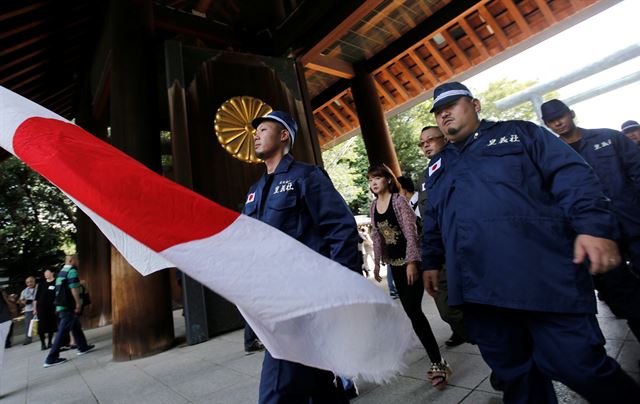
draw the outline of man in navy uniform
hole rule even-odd
[[[624,122],[621,126],[621,130],[623,134],[637,145],[640,146],[640,125],[637,121],[629,120]]]
[[[611,309],[615,315],[628,321],[629,328],[640,342],[640,275],[640,151],[634,142],[619,132],[611,129],[585,129],[577,127],[574,121],[576,113],[560,100],[553,99],[541,105],[542,118],[546,125],[582,156],[593,169],[600,180],[605,194],[611,201],[611,209],[620,226],[620,237],[618,245],[623,258],[623,265],[604,274],[594,276],[594,283],[600,297]],[[624,263],[629,260],[636,274]]]
[[[319,167],[295,161],[289,152],[294,143],[298,130],[297,122],[284,111],[273,111],[265,116],[256,119],[251,123],[256,130],[253,140],[256,155],[264,161],[267,172],[250,188],[243,213],[269,224],[303,243],[312,249],[359,273],[357,244],[359,240],[355,219],[345,202],[333,186],[326,172]],[[341,383],[331,372],[272,357],[267,350],[265,354],[261,376],[259,402],[263,404],[282,403],[344,403],[348,402]]]
[[[491,122],[479,119],[481,104],[464,85],[453,81],[435,88],[433,110],[437,123],[451,143],[430,161],[426,174],[427,197],[424,216],[423,267],[427,272],[427,288],[432,294],[437,291],[438,271],[446,259],[450,304],[463,308],[466,330],[501,383],[506,403],[558,403],[551,380],[558,380],[594,403],[617,402],[636,402],[640,394],[640,388],[604,350],[604,339],[595,316],[596,305],[590,273],[604,272],[619,265],[620,259],[616,244],[616,226],[595,174],[584,160],[552,134],[538,125],[522,121]]]

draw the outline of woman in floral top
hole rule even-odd
[[[376,197],[371,204],[370,211],[373,245],[374,243],[374,277],[379,283],[382,279],[380,275],[380,262],[389,264],[402,305],[412,323],[415,332],[425,349],[432,363],[427,375],[433,386],[442,390],[446,385],[451,369],[440,353],[438,344],[434,336],[429,323],[421,308],[424,291],[422,277],[419,269],[420,253],[416,223],[416,216],[406,200],[398,193],[400,188],[396,178],[390,169],[385,165],[369,167],[368,176],[370,189]]]

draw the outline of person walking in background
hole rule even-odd
[[[467,342],[468,336],[464,326],[463,313],[461,310],[451,307],[448,301],[448,288],[446,272],[446,265],[444,265],[440,272],[438,279],[438,291],[434,298],[440,317],[450,326],[452,333],[445,345],[450,347],[454,347]],[[426,126],[421,130],[419,146],[425,157],[430,160],[436,156],[447,146],[448,142],[444,135],[437,126]],[[418,207],[424,216],[424,204],[427,197],[427,191],[425,185],[426,171],[420,186],[418,201]]]
[[[24,289],[22,291],[19,298],[19,303],[24,306],[24,315],[25,337],[24,346],[32,342],[32,337],[28,335],[30,323],[33,318],[33,302],[35,298],[36,292],[36,281],[34,277],[30,276],[25,281],[27,287]]]
[[[4,289],[0,289],[0,376],[2,372],[5,347],[5,342],[8,336],[12,321],[17,315],[17,309],[15,303],[9,297]],[[1,379],[0,381],[0,392],[1,390]]]
[[[44,278],[38,285],[33,307],[34,316],[37,316],[39,320],[38,334],[41,342],[41,350],[45,350],[51,348],[53,336],[58,327],[54,301],[55,297],[55,278],[54,273],[48,269],[44,271]]]
[[[640,146],[640,125],[637,121],[629,120],[624,122],[621,126],[621,130],[624,135],[637,145]]]
[[[87,344],[86,338],[82,330],[79,318],[82,312],[81,287],[77,268],[78,262],[77,255],[69,255],[65,257],[65,264],[56,278],[56,297],[55,301],[57,314],[59,319],[58,329],[49,353],[43,365],[46,368],[60,364],[65,363],[68,359],[59,357],[60,349],[64,341],[68,340],[70,331],[73,335],[77,345],[78,355],[82,355],[94,349],[96,345],[91,345]]]
[[[380,267],[382,262],[388,264],[394,276],[400,301],[412,324],[415,332],[426,351],[432,363],[427,375],[433,386],[439,389],[444,388],[451,373],[451,368],[441,355],[438,344],[428,321],[421,308],[424,291],[423,280],[419,269],[420,257],[420,250],[416,225],[416,215],[403,196],[398,193],[400,187],[395,176],[385,164],[368,168],[369,187],[375,198],[370,207],[370,214],[374,247],[374,276],[377,281],[381,282]]]
[[[593,169],[600,180],[604,193],[611,200],[610,205],[613,214],[619,224],[621,235],[618,246],[624,259],[621,265],[606,273],[594,275],[594,283],[600,297],[610,308],[615,315],[626,320],[636,338],[640,343],[640,165],[640,150],[634,142],[617,131],[610,129],[586,129],[577,127],[574,121],[575,113],[560,100],[553,99],[541,104],[542,120],[552,130],[565,142],[581,155]],[[628,268],[626,260],[630,260],[632,268]]]

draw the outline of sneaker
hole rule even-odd
[[[432,363],[430,369],[427,373],[427,378],[436,389],[441,390],[445,388],[447,384],[448,379],[452,372],[451,368],[444,358],[438,363]]]
[[[66,358],[56,358],[53,362],[49,363],[45,361],[45,362],[43,365],[44,368],[46,368],[62,364],[68,361]]]
[[[71,349],[69,346],[63,346],[59,348],[59,352],[63,352],[67,351]]]
[[[251,354],[255,352],[263,351],[265,348],[263,344],[259,340],[255,340],[250,346],[245,348],[245,353],[247,354]]]
[[[92,345],[88,345],[86,349],[82,351],[81,351],[78,349],[77,355],[80,356],[85,354],[91,351],[95,348],[95,345],[91,344]]]
[[[454,332],[446,342],[445,340],[445,345],[449,347],[453,347],[458,346],[465,343],[466,342],[464,338]]]

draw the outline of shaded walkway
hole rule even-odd
[[[0,389],[2,404],[27,403],[227,403],[239,404],[257,402],[257,396],[262,354],[244,355],[242,330],[223,335],[207,342],[195,346],[180,345],[166,352],[146,358],[127,362],[113,362],[111,351],[111,326],[86,331],[88,340],[96,345],[96,351],[78,358],[74,351],[61,353],[72,360],[68,363],[45,370],[42,365],[46,352],[41,352],[39,343],[21,346],[18,338],[14,338],[15,345],[6,351]],[[425,297],[423,307],[443,348],[443,353],[455,371],[450,385],[445,391],[437,391],[426,382],[426,373],[429,363],[424,350],[415,348],[408,356],[409,367],[393,382],[384,386],[365,384],[360,385],[361,397],[351,402],[361,404],[382,403],[501,403],[501,396],[490,387],[488,379],[490,370],[482,360],[476,347],[468,344],[450,349],[443,346],[450,333],[447,325],[440,320],[432,300]],[[640,381],[638,365],[640,346],[629,332],[625,321],[617,320],[605,307],[600,306],[599,320],[607,341],[607,349],[636,380]],[[560,401],[566,403],[580,403],[584,402],[563,386],[557,385]],[[176,336],[184,336],[184,322],[179,312],[175,312]]]

